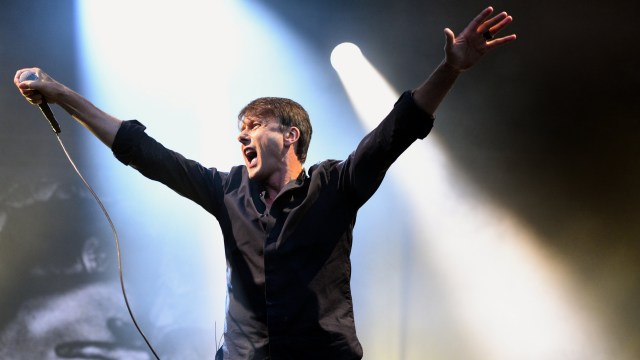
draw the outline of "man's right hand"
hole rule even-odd
[[[22,95],[32,104],[37,105],[41,104],[45,98],[50,103],[56,103],[56,98],[55,94],[60,92],[60,88],[62,85],[56,81],[39,68],[25,68],[17,71],[14,79],[14,83],[17,87]],[[30,80],[20,81],[21,76],[27,72],[31,72],[37,75],[37,80]]]
[[[53,79],[42,70],[34,67],[35,68],[26,68],[18,70],[14,78],[14,83],[24,97],[31,103],[35,105],[40,105],[44,101],[57,104],[76,120],[86,127],[107,146],[111,147],[116,135],[122,121],[110,115],[98,108],[89,101],[69,88]],[[31,72],[37,74],[37,79],[20,81],[21,76],[27,72]]]

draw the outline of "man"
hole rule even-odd
[[[115,254],[109,247],[110,243],[99,240],[103,233],[94,226],[92,213],[85,210],[96,206],[89,193],[57,182],[38,181],[14,186],[0,195],[0,217],[7,221],[0,221],[0,286],[4,290],[0,300],[0,359],[24,360],[29,359],[105,359],[150,360],[152,356],[139,336],[118,294],[119,290]]]
[[[492,17],[493,8],[484,9],[457,37],[446,28],[445,58],[427,80],[412,92],[405,92],[382,123],[364,138],[354,152],[344,161],[329,160],[311,166],[307,173],[303,168],[311,132],[308,115],[300,105],[288,99],[260,98],[247,105],[239,114],[241,130],[238,138],[246,165],[234,167],[228,172],[207,168],[166,148],[145,134],[145,127],[137,121],[122,121],[105,113],[37,68],[18,70],[14,82],[30,103],[39,104],[43,98],[62,107],[112,149],[118,160],[134,167],[147,177],[162,182],[182,195],[193,200],[216,217],[223,232],[228,274],[228,302],[223,346],[216,356],[226,359],[361,359],[363,353],[355,331],[350,285],[350,254],[353,228],[357,211],[376,191],[389,167],[415,139],[426,137],[433,125],[433,115],[459,75],[479,61],[487,51],[514,40],[517,36],[493,37],[513,20],[504,12]],[[39,80],[19,82],[21,75],[27,71],[36,72]]]

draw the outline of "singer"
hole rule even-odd
[[[37,68],[19,70],[13,80],[21,93],[33,104],[56,103],[110,147],[118,160],[133,167],[147,177],[159,181],[200,205],[217,219],[222,230],[228,271],[228,302],[223,346],[217,352],[215,359],[362,359],[363,351],[356,334],[350,286],[352,233],[358,209],[374,194],[392,163],[416,140],[426,138],[433,125],[435,112],[461,73],[475,65],[487,52],[516,39],[515,35],[496,37],[513,19],[505,11],[493,16],[493,9],[488,7],[475,17],[457,37],[450,29],[445,29],[445,52],[443,61],[419,87],[403,94],[377,128],[363,138],[355,150],[343,161],[329,160],[310,166],[307,171],[303,166],[312,133],[309,117],[303,107],[290,99],[266,97],[254,100],[239,112],[240,133],[238,137],[245,163],[225,171],[206,167],[167,148],[146,134],[144,125],[137,121],[122,121],[100,110],[87,100]],[[39,79],[20,82],[21,74],[28,71],[35,72]]]

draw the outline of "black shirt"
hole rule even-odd
[[[115,156],[122,162],[135,168],[147,177],[161,182],[200,205],[217,218],[223,234],[227,267],[227,303],[223,351],[225,359],[359,359],[364,355],[356,334],[350,285],[352,234],[358,209],[370,198],[379,186],[388,168],[411,143],[426,136],[433,126],[433,117],[420,110],[414,103],[410,93],[406,91],[400,98],[389,115],[361,141],[356,150],[343,161],[329,160],[313,165],[297,179],[288,183],[268,209],[262,198],[264,192],[259,183],[250,180],[245,166],[237,166],[226,172],[204,166],[164,147],[145,133],[145,127],[137,121],[124,122],[118,132],[112,147]]]

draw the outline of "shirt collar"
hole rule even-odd
[[[286,184],[280,192],[281,194],[285,192],[293,189],[298,188],[303,186],[308,176],[304,167],[297,178],[290,181]],[[256,182],[252,181],[255,185],[258,191],[260,198],[264,198],[266,191],[262,185]]]

